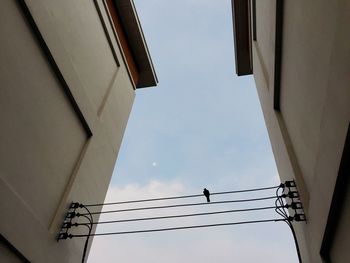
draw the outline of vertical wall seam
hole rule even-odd
[[[67,203],[68,197],[79,172],[79,170],[84,159],[92,138],[93,137],[91,137],[86,140],[75,164],[72,172],[67,182],[59,202],[56,210],[49,226],[49,231],[52,233],[56,231],[57,229],[58,224],[63,220],[62,216],[63,212],[67,210]]]
[[[281,113],[275,110],[275,114],[283,140],[288,156],[294,175],[299,191],[305,212],[305,213],[307,217],[309,205],[309,193],[307,187],[305,183],[303,174],[300,167],[299,162],[295,153],[295,151],[287,129],[285,123],[284,119]]]
[[[100,117],[106,105],[108,99],[112,90],[116,83],[117,77],[119,72],[119,68],[117,68],[117,69],[113,75],[108,87],[107,90],[104,95],[101,103],[98,109],[97,113],[98,117]]]
[[[281,79],[281,75],[282,53],[282,47],[283,31],[283,27],[284,5],[284,0],[276,0],[276,8],[275,31],[275,56],[274,79],[274,94],[273,105],[274,109],[279,111],[280,109],[280,99]]]
[[[112,40],[108,31],[107,26],[104,20],[101,9],[98,3],[98,0],[94,0],[94,4],[101,22],[103,29],[109,45],[112,52],[112,54],[116,63],[117,67],[120,67],[120,63],[117,56]]]
[[[38,27],[25,1],[26,0],[16,0],[21,9],[26,21],[31,29],[31,30],[43,53],[49,64],[51,69],[56,77],[66,96],[84,129],[88,137],[92,136],[92,132],[71,91],[58,66]]]

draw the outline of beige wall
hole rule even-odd
[[[25,257],[34,262],[81,262],[84,239],[65,240],[57,243],[55,239],[70,201],[78,201],[83,203],[100,202],[104,199],[135,95],[134,90],[101,1],[98,1],[112,40],[112,47],[109,44],[93,1],[25,1],[70,90],[93,134],[90,138],[40,47],[16,1],[5,0],[0,10],[0,31],[1,35],[0,64],[0,120],[1,124],[0,137],[0,210],[3,214],[0,220],[0,231]],[[115,50],[118,62],[114,59],[111,48]]]
[[[260,11],[257,13],[264,13],[264,16],[258,15],[256,17],[256,36],[259,41],[255,41],[253,46],[254,52],[260,59],[254,61],[260,64],[257,66],[261,73],[259,75],[261,83],[262,82],[266,89],[270,89],[270,84],[273,83],[273,73],[274,57],[269,54],[274,53],[274,22],[275,12],[274,12],[276,4],[275,1],[262,1],[256,0],[256,10]]]
[[[253,43],[253,51],[254,75],[264,115],[280,176],[282,180],[295,178],[302,195],[302,201],[307,211],[308,224],[298,223],[297,230],[305,262],[322,262],[319,253],[341,158],[346,135],[350,119],[350,74],[350,36],[348,32],[350,5],[346,0],[332,1],[285,1],[284,16],[281,82],[280,113],[273,110],[273,86],[274,54],[274,33],[275,15],[270,12],[275,10],[274,5],[275,1],[257,1],[257,41]],[[334,262],[346,262],[340,260],[347,251],[336,245],[333,250]],[[349,224],[344,218],[342,227],[349,234]],[[339,236],[335,242],[342,243],[346,240]]]
[[[0,241],[0,262],[13,263],[23,263],[23,261],[9,248],[7,244],[1,240]]]

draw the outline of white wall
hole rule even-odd
[[[295,178],[302,195],[302,200],[307,212],[308,224],[300,223],[297,227],[303,254],[306,262],[321,262],[319,253],[330,205],[350,118],[350,91],[349,87],[350,57],[350,37],[348,30],[350,6],[347,0],[337,1],[285,1],[284,14],[283,39],[281,77],[281,95],[280,99],[281,111],[277,112],[273,110],[273,74],[274,65],[270,61],[274,59],[274,49],[268,48],[274,46],[274,24],[275,18],[271,13],[274,9],[273,1],[257,1],[257,23],[261,23],[257,28],[257,43],[253,42],[253,52],[254,74],[260,99],[280,176],[282,180]],[[347,250],[338,250],[337,258],[341,258]]]
[[[40,47],[16,1],[5,0],[0,11],[0,34],[1,39],[0,60],[0,146],[0,208],[2,215],[0,222],[0,231],[25,257],[34,262],[80,262],[85,239],[68,240],[57,243],[55,239],[68,206],[73,201],[88,203],[102,202],[105,196],[131,108],[135,93],[115,39],[113,37],[113,47],[116,51],[120,67],[117,66],[93,1],[25,1],[69,88],[91,130],[93,135],[89,137]],[[112,34],[110,26],[107,31]]]

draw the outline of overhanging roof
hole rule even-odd
[[[239,76],[252,74],[251,46],[250,21],[249,3],[248,0],[231,0],[232,4],[233,27],[234,31],[235,60],[236,66],[236,74]]]
[[[139,72],[139,77],[138,82],[136,88],[141,88],[155,86],[157,85],[158,81],[144,36],[133,1],[131,0],[114,0],[115,5],[119,14],[127,39]]]

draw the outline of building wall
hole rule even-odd
[[[0,12],[0,34],[1,39],[0,60],[0,120],[1,124],[0,137],[0,206],[2,213],[0,221],[0,233],[31,262],[80,262],[85,239],[75,239],[56,242],[56,238],[69,204],[73,201],[88,203],[102,202],[105,196],[135,95],[133,86],[112,28],[102,1],[29,1],[23,1],[28,7],[31,15],[45,42],[64,81],[60,80],[42,47],[20,5],[22,1],[4,0]],[[103,28],[97,7],[100,9],[107,31]],[[8,252],[8,261],[13,255]]]
[[[350,119],[350,91],[349,87],[350,75],[350,37],[347,26],[350,22],[350,4],[344,0],[330,2],[326,1],[284,1],[283,40],[282,51],[280,111],[273,110],[274,88],[273,80],[275,49],[275,1],[257,1],[257,41],[253,41],[253,70],[259,96],[281,180],[296,179],[308,220],[306,224],[302,223],[296,224],[299,241],[305,262],[321,262],[320,250],[336,181]],[[339,246],[333,246],[332,253],[332,262],[345,262],[344,258],[349,258],[347,251]],[[347,213],[349,203],[345,205],[341,228],[348,234],[350,227]],[[337,236],[344,232],[339,231],[335,239],[338,245],[347,241],[345,237]]]
[[[23,260],[21,260],[20,256],[16,255],[16,253],[8,246],[7,245],[4,240],[0,239],[0,262],[13,263],[23,263]]]

